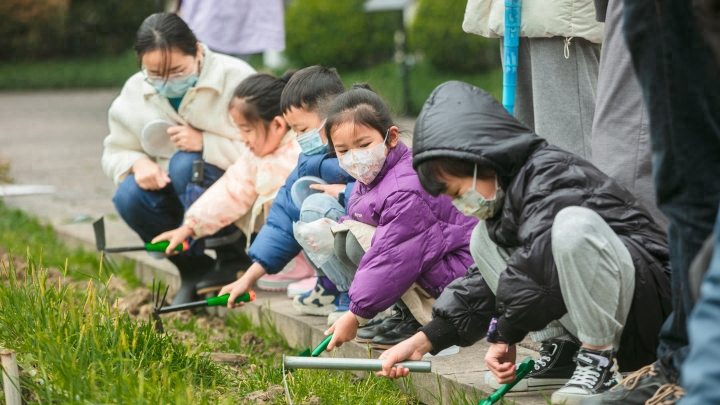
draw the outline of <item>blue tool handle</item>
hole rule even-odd
[[[514,114],[515,98],[517,77],[518,57],[518,53],[521,24],[521,0],[505,0],[505,28],[503,60],[503,93],[502,102],[504,107],[512,114]]]

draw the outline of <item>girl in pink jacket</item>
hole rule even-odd
[[[280,96],[287,82],[294,72],[286,72],[280,79],[267,74],[255,74],[244,80],[236,89],[229,107],[229,111],[250,153],[240,157],[186,212],[182,226],[174,230],[160,234],[153,241],[171,241],[166,253],[171,254],[173,248],[189,237],[196,239],[211,235],[234,222],[245,234],[249,241],[253,233],[260,227],[279,188],[285,184],[286,179],[296,166],[301,149],[296,140],[296,136],[283,117],[280,107]],[[234,282],[240,269],[235,266],[217,266],[214,270],[198,280],[195,287],[198,295],[218,290],[224,285]],[[310,277],[315,273],[300,254],[289,266],[299,266]]]

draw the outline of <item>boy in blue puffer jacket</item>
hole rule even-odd
[[[313,66],[297,71],[289,81],[281,95],[281,109],[288,124],[298,135],[297,140],[303,151],[299,156],[297,167],[289,176],[275,198],[266,221],[251,246],[248,253],[253,263],[243,276],[235,282],[224,287],[219,294],[231,293],[229,303],[245,292],[264,276],[266,280],[279,272],[302,251],[293,234],[293,223],[307,218],[300,218],[300,211],[291,198],[290,189],[300,177],[312,176],[321,178],[329,184],[312,186],[338,199],[344,207],[354,184],[354,178],[340,168],[336,157],[330,157],[327,152],[327,138],[324,131],[324,121],[319,112],[319,104],[330,101],[346,90],[335,69]],[[318,315],[327,315],[342,305],[339,301],[348,293],[341,294],[324,273],[336,271],[336,267],[344,265],[338,260],[330,260],[317,270],[318,280],[314,290],[299,297],[309,305],[301,312]],[[338,218],[345,215],[345,211],[337,213]]]

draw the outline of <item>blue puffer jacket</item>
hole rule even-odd
[[[294,171],[289,175],[284,186],[280,188],[270,210],[265,224],[261,229],[251,246],[248,253],[254,263],[259,263],[268,274],[275,274],[281,271],[287,263],[300,253],[302,249],[295,239],[292,224],[299,220],[300,211],[292,200],[290,192],[292,186],[298,178],[305,176],[313,176],[322,178],[329,184],[347,184],[345,193],[346,205],[355,181],[352,177],[339,167],[337,158],[331,157],[327,154],[309,155],[301,153],[298,160],[298,164]]]

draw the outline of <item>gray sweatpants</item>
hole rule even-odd
[[[592,152],[591,142],[592,124],[594,114],[600,52],[598,45],[582,38],[572,38],[569,43],[567,60],[564,55],[566,39],[562,37],[540,38],[521,37],[520,40],[516,94],[515,117],[550,143],[589,160]],[[501,38],[501,53],[503,45]]]
[[[531,333],[531,338],[537,342],[562,336],[569,332],[584,343],[595,346],[613,344],[615,348],[619,347],[620,337],[629,312],[634,293],[635,281],[635,271],[630,253],[620,239],[597,213],[584,207],[566,207],[558,213],[551,229],[552,250],[557,270],[562,296],[568,311],[563,317],[548,324],[545,329]],[[481,273],[493,292],[497,291],[500,273],[506,269],[506,263],[512,252],[497,246],[488,236],[485,221],[481,221],[474,230],[470,242],[470,251]]]
[[[649,130],[649,120],[644,104],[642,91],[637,80],[630,53],[625,42],[622,30],[623,14],[623,0],[610,0],[607,7],[605,27],[597,87],[597,98],[592,133],[592,161],[601,170],[631,192],[649,211],[652,216],[663,229],[667,229],[667,219],[657,207],[655,190],[652,178],[652,155]]]

